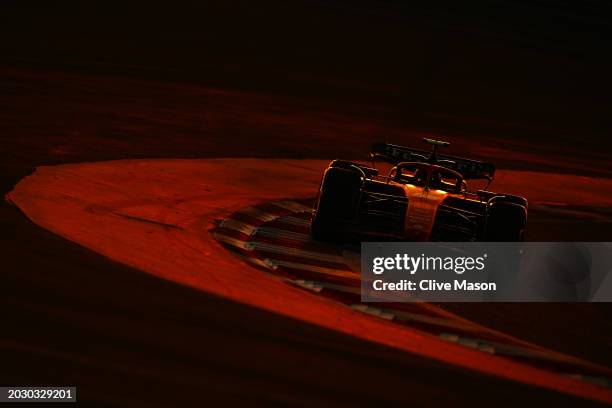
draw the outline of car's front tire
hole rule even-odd
[[[362,177],[358,172],[343,168],[330,167],[326,171],[324,175],[316,204],[313,213],[313,218],[311,224],[311,235],[317,240],[327,241],[341,239],[345,234],[346,228],[346,224],[355,218],[362,184]]]
[[[490,205],[487,218],[486,229],[486,241],[497,242],[512,242],[523,241],[527,223],[527,211],[525,207],[519,204],[508,202],[497,202]]]

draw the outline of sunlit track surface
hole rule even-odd
[[[289,201],[276,201],[242,209],[219,221],[213,233],[214,237],[246,261],[279,277],[290,284],[334,300],[363,313],[410,327],[459,345],[550,371],[607,388],[612,388],[612,371],[606,367],[547,349],[513,337],[462,318],[431,304],[422,302],[404,303],[386,303],[382,306],[361,303],[358,256],[354,249],[312,240],[309,233],[310,208],[305,202]]]
[[[21,180],[6,197],[37,225],[113,260],[163,279],[236,302],[291,318],[425,358],[442,369],[469,370],[474,375],[485,375],[607,404],[612,403],[612,388],[605,386],[611,373],[608,369],[531,345],[474,324],[429,304],[360,305],[357,250],[310,241],[309,235],[309,204],[305,201],[296,202],[285,197],[309,198],[319,185],[321,172],[329,162],[322,160],[241,159],[151,159],[69,164],[39,167],[33,174]],[[589,205],[609,206],[606,196],[596,203],[590,200],[592,190],[585,188],[584,197],[576,197],[574,190],[563,199],[563,211]],[[549,199],[553,192],[538,187],[529,191],[530,202],[556,204]],[[594,342],[586,338],[571,347],[580,353],[579,345],[608,346],[603,338]],[[508,191],[525,177],[506,173],[510,178]],[[434,378],[432,385],[437,388],[446,379]],[[526,330],[513,324],[505,331]],[[588,355],[605,356],[605,348]],[[609,191],[612,181],[599,182]],[[223,245],[234,250],[225,252]]]

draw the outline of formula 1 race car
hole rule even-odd
[[[487,191],[495,173],[495,166],[489,163],[437,154],[437,149],[450,143],[428,139],[422,139],[433,147],[431,152],[384,143],[373,144],[371,154],[372,166],[341,160],[333,160],[324,173],[312,215],[311,230],[314,238],[320,240],[335,240],[351,236],[363,235],[394,239],[420,241],[522,241],[527,222],[527,199],[518,196]],[[470,191],[466,180],[481,179],[487,183],[483,190]],[[381,176],[375,166],[375,161],[383,161],[393,166],[387,176]]]

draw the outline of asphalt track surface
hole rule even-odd
[[[528,343],[462,318],[432,305],[402,306],[395,310],[365,307],[351,297],[351,290],[359,287],[358,277],[337,247],[323,247],[307,238],[309,206],[286,198],[308,199],[316,189],[325,161],[291,160],[219,159],[215,160],[135,160],[43,167],[19,183],[7,198],[37,224],[66,238],[115,260],[160,277],[223,297],[451,365],[568,394],[606,402],[612,402],[612,393],[607,388],[611,371],[603,365],[595,364]],[[550,201],[548,196],[558,190],[552,180],[549,189],[527,189],[515,181],[525,179],[524,172],[500,171],[503,189],[522,188],[536,208]],[[578,191],[566,198],[565,206],[580,205],[589,191]],[[221,249],[219,242],[239,252],[240,259]],[[586,186],[606,187],[607,180],[594,180]],[[274,271],[275,279],[252,266]],[[314,296],[303,289],[325,294],[324,298]],[[553,174],[539,174],[540,178],[555,179]],[[603,197],[596,205],[609,205]],[[388,324],[402,320],[402,326]]]
[[[2,284],[6,332],[3,344],[5,367],[3,383],[52,384],[80,384],[80,398],[95,405],[169,406],[198,404],[200,392],[219,402],[343,404],[418,401],[434,406],[451,402],[478,405],[502,404],[515,405],[524,401],[569,405],[586,404],[585,400],[466,371],[447,364],[409,354],[289,318],[151,278],[44,231],[29,222],[17,208],[3,202],[5,280]],[[7,97],[13,109],[4,111],[6,134],[20,135],[18,140],[7,138],[3,141],[7,155],[4,177],[6,193],[37,165],[111,158],[170,156],[224,156],[235,154],[237,145],[224,143],[223,130],[245,137],[239,147],[256,138],[243,155],[270,156],[283,154],[281,145],[309,152],[313,145],[299,146],[301,138],[324,134],[328,142],[316,144],[326,158],[334,157],[333,149],[357,156],[343,149],[364,149],[383,132],[409,144],[424,133],[408,131],[402,136],[386,122],[356,117],[352,107],[329,116],[300,99],[179,84],[42,71],[23,71],[5,70]],[[610,323],[607,305],[500,305],[484,308],[480,305],[458,304],[450,307],[454,312],[492,328],[563,353],[610,366]],[[580,200],[567,208],[572,216],[559,218],[559,211],[532,219],[530,229],[545,239],[607,238],[609,196],[585,187]],[[188,137],[185,132],[200,132],[184,127],[200,116],[197,112],[206,112],[208,137]],[[544,166],[570,173],[575,159],[560,161],[547,156]],[[123,129],[116,138],[105,139],[93,123],[112,123],[112,128]],[[253,187],[276,180],[278,172],[274,169],[267,175],[251,173]],[[179,141],[144,136],[168,132],[168,127],[183,135]],[[136,122],[145,127],[134,129],[132,112],[143,102],[148,108]],[[180,108],[170,108],[171,100],[159,99],[155,95],[174,95],[182,101]],[[169,110],[180,117],[158,124],[160,112]],[[520,171],[541,170],[535,163],[518,160]],[[285,129],[296,130],[295,124],[305,132],[287,141]],[[459,144],[480,148],[469,139],[454,137]],[[564,186],[562,175],[557,177],[549,192]],[[579,208],[585,199],[598,208],[595,218],[592,206]],[[343,136],[354,132],[359,143],[351,143]],[[126,88],[145,97],[123,96]],[[560,201],[550,196],[541,198],[554,206]],[[248,203],[234,203],[226,208],[237,210]],[[74,215],[66,214],[65,219],[79,224]],[[580,175],[584,182],[603,182]],[[102,224],[86,233],[94,236]],[[71,115],[67,123],[56,120]],[[231,181],[231,167],[225,171]],[[317,189],[313,180],[308,189]]]
[[[48,2],[7,0],[0,16],[0,147],[0,181],[4,195],[38,166],[120,159],[246,157],[292,159],[362,158],[373,141],[413,144],[423,135],[452,141],[452,152],[491,160],[504,169],[611,178],[610,99],[609,5],[595,1],[573,6],[558,2],[495,1],[451,10],[432,3],[407,7],[404,2],[282,1],[182,2],[176,7],[149,2]],[[589,406],[595,402],[485,375],[389,347],[158,278],[116,262],[36,226],[14,206],[0,202],[1,309],[3,323],[1,384],[79,384],[79,399],[91,406],[201,406],[202,402],[301,405],[524,405]],[[460,316],[550,349],[610,367],[612,363],[610,306],[606,304],[473,305],[457,304],[445,306]],[[610,240],[610,206],[577,206],[558,208],[555,198],[530,220],[530,233],[545,240]],[[562,182],[557,187],[570,195],[577,185]],[[611,194],[607,189],[589,198],[589,204]],[[548,181],[528,179],[522,182],[541,186]]]
[[[2,292],[5,333],[2,345],[4,366],[2,384],[79,384],[79,397],[93,405],[169,406],[199,404],[201,394],[218,402],[313,404],[398,403],[420,401],[424,404],[516,405],[525,401],[569,405],[588,404],[584,400],[475,373],[296,320],[147,276],[45,231],[30,222],[15,206],[2,202],[4,278]],[[120,158],[253,155],[267,157],[311,155],[318,157],[359,157],[380,134],[390,134],[392,141],[410,143],[427,133],[394,128],[386,121],[355,114],[363,106],[330,107],[315,100],[127,78],[10,68],[4,70],[5,105],[11,108],[3,110],[4,187],[6,194],[38,165]],[[610,367],[611,362],[609,305],[480,305],[458,304],[449,306],[453,312],[490,327],[550,349]],[[594,189],[586,187],[579,203],[596,203],[597,211],[575,205],[566,208],[572,217],[559,217],[558,211],[533,218],[529,229],[544,239],[609,239],[607,210],[610,194],[586,194]],[[523,172],[557,168],[563,174],[571,173],[578,160],[588,161],[595,168],[606,168],[604,163],[588,155],[559,161],[559,156],[538,157],[539,162],[512,159],[507,165]],[[274,181],[278,174],[274,169],[267,175],[251,173],[253,187]],[[476,137],[455,137],[460,149],[483,147]],[[505,143],[495,142],[502,147],[500,161],[512,154]],[[225,131],[237,136],[237,143],[226,143]],[[549,192],[565,185],[559,175]],[[198,131],[201,114],[207,118],[205,127]],[[584,182],[602,182],[581,174]],[[553,196],[547,198],[552,206],[560,204]],[[243,204],[234,203],[228,207],[238,211]],[[316,136],[315,145],[301,141]],[[517,149],[514,157],[523,157],[524,149]],[[101,224],[86,233],[95,236]],[[73,214],[64,218],[78,224]],[[167,139],[166,132],[182,135]],[[115,137],[104,137],[105,129]],[[231,167],[225,171],[231,181]]]

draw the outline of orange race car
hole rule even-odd
[[[371,153],[372,167],[348,161],[334,160],[325,171],[313,211],[311,229],[313,237],[320,240],[335,240],[353,236],[365,235],[383,238],[422,241],[428,240],[443,241],[522,241],[527,222],[527,199],[518,196],[487,191],[495,173],[495,166],[489,163],[437,154],[437,149],[450,143],[429,139],[422,139],[434,147],[430,152],[384,143],[373,144]],[[483,190],[470,191],[466,180],[479,179],[487,181]],[[385,177],[375,167],[375,161],[383,161],[393,166]]]

